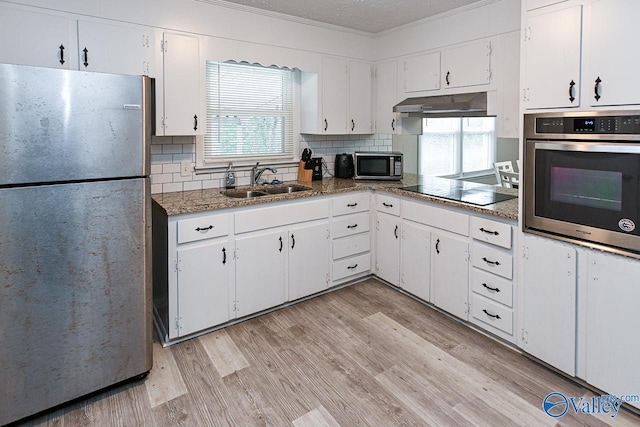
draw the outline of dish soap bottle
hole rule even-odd
[[[229,162],[229,164],[225,172],[225,188],[227,189],[231,189],[235,188],[235,172],[231,169],[232,165],[232,162]]]

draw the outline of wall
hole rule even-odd
[[[187,177],[180,175],[181,161],[195,162],[195,144],[192,137],[154,137],[151,146],[151,193],[162,193],[178,191],[194,190],[224,187],[224,171],[198,174],[191,172]],[[387,134],[375,135],[336,135],[332,136],[312,135],[300,135],[300,151],[304,148],[311,148],[314,157],[324,157],[329,173],[333,174],[335,165],[335,155],[341,153],[352,153],[356,151],[391,151],[392,145],[392,136]],[[278,174],[266,173],[262,176],[269,181],[276,179],[284,181],[295,180],[297,176],[297,165],[277,166]],[[236,172],[237,185],[249,185],[249,168],[239,169],[233,168]]]

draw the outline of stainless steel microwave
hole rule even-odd
[[[399,152],[354,152],[355,179],[384,180],[401,180],[403,177],[403,154]]]

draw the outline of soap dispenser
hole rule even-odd
[[[235,173],[232,169],[232,162],[229,162],[229,164],[225,172],[225,188],[227,189],[231,189],[235,188]]]

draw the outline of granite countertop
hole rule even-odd
[[[384,181],[326,178],[321,181],[314,181],[307,183],[293,181],[284,183],[284,185],[304,185],[312,190],[249,198],[231,198],[224,195],[225,189],[212,189],[196,190],[158,194],[153,194],[152,199],[170,216],[175,215],[241,207],[320,196],[367,190],[382,191],[420,200],[438,203],[444,205],[513,220],[518,220],[518,198],[483,206],[479,206],[470,204],[402,190],[405,187],[422,184],[426,178],[413,174],[406,174],[402,181]],[[517,190],[495,187],[496,192],[517,195]],[[259,190],[260,188],[239,187],[238,189],[247,189]]]

